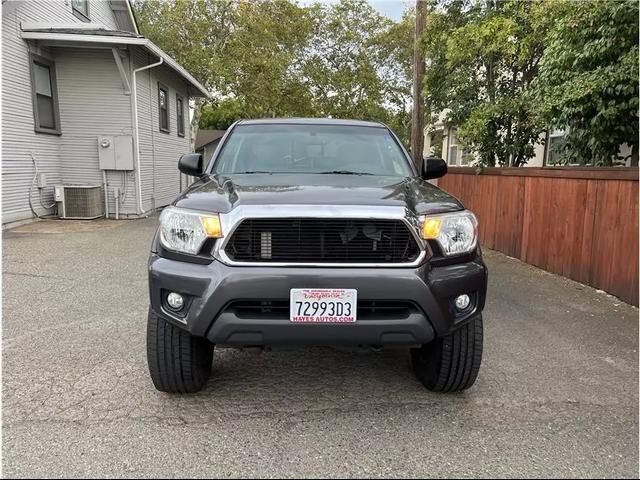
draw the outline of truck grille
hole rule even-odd
[[[238,226],[225,247],[225,252],[232,261],[243,262],[333,263],[410,263],[416,260],[420,254],[420,249],[414,237],[405,223],[399,220],[341,219],[307,218],[280,218],[278,219],[246,219]]]

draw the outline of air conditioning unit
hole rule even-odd
[[[62,219],[95,219],[104,216],[104,210],[102,188],[100,185],[55,185],[54,198],[58,208],[58,216]]]

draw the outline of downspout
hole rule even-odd
[[[137,189],[137,203],[138,215],[144,214],[145,212],[142,202],[142,195],[140,165],[139,131],[138,122],[137,86],[136,75],[138,72],[153,68],[161,65],[165,62],[161,56],[158,62],[148,65],[133,70],[132,77],[132,81],[133,85],[131,86],[133,110],[133,124],[135,143],[135,149],[134,149],[136,165]]]
[[[104,200],[105,198],[105,218],[108,219],[109,217],[108,193],[108,185],[107,181],[106,170],[102,170],[103,178]]]

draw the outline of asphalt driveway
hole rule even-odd
[[[23,227],[3,234],[2,459],[5,477],[179,476],[218,477],[401,476],[426,477],[477,476],[638,477],[638,310],[592,289],[491,252],[485,252],[491,276],[485,316],[485,356],[477,385],[462,395],[429,394],[413,377],[406,351],[358,352],[322,348],[264,353],[216,350],[212,378],[204,392],[189,396],[169,396],[155,391],[148,377],[145,353],[147,249],[157,220],[82,223],[50,222]]]

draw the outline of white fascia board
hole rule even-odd
[[[146,38],[124,37],[105,35],[95,35],[77,34],[46,32],[35,32],[23,30],[21,35],[24,40],[34,40],[58,42],[96,43],[99,44],[134,45],[144,46],[148,40]]]
[[[51,24],[53,23],[35,22],[21,22],[20,26],[22,30],[49,29],[73,29],[94,30],[98,29],[109,30],[105,25],[98,23],[85,22],[79,23],[59,23]]]

